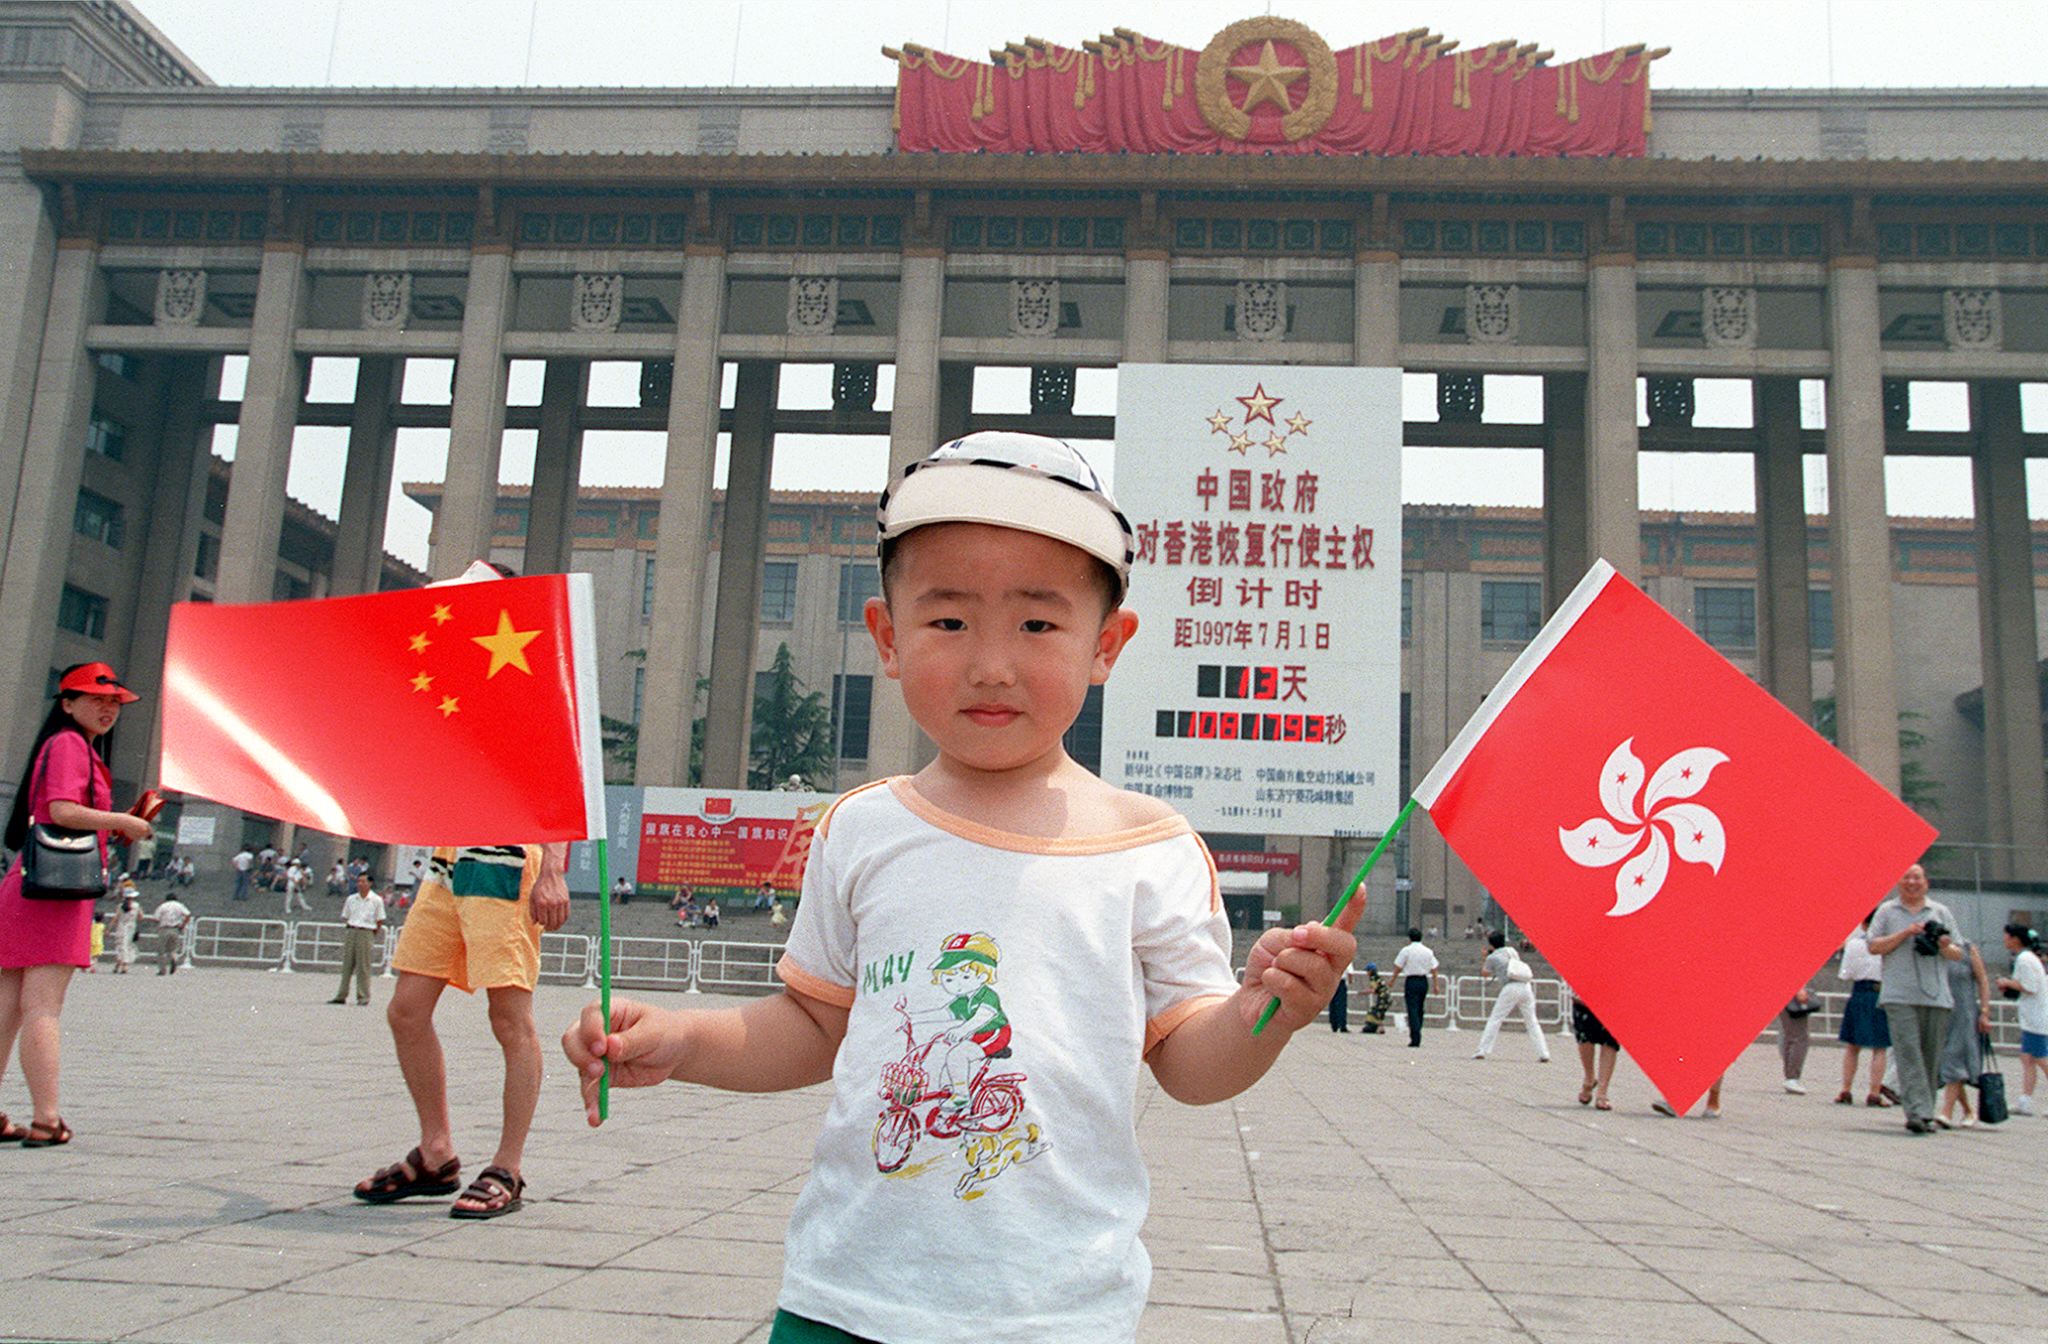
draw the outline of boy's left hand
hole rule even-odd
[[[1316,1019],[1333,994],[1339,978],[1351,965],[1356,952],[1355,926],[1365,907],[1362,894],[1352,899],[1333,925],[1312,923],[1267,931],[1254,946],[1248,959],[1244,981],[1247,993],[1240,995],[1240,1007],[1248,1027],[1254,1025],[1269,998],[1278,998],[1280,1005],[1272,1024],[1292,1033]]]

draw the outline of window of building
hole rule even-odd
[[[637,726],[641,720],[644,700],[645,672],[644,665],[634,668],[632,699],[631,722]]]
[[[132,380],[137,376],[138,362],[135,356],[119,352],[103,351],[96,354],[95,361],[99,368],[125,380]]]
[[[872,676],[866,675],[835,675],[832,684],[832,712],[838,758],[842,760],[864,760],[868,757],[871,715]]]
[[[1832,652],[1834,645],[1834,626],[1831,588],[1809,589],[1808,596],[1808,630],[1810,651],[1814,653]]]
[[[194,570],[194,575],[212,582],[217,577],[220,548],[219,537],[202,532],[198,539],[197,551]]]
[[[644,558],[643,579],[640,601],[640,620],[644,623],[651,621],[652,607],[654,598],[656,563],[654,557],[650,555]]]
[[[1103,703],[1103,686],[1093,684],[1088,689],[1079,713],[1074,723],[1063,736],[1063,744],[1069,755],[1079,764],[1093,773],[1100,773]]]
[[[839,573],[838,620],[843,625],[860,625],[864,622],[863,609],[868,599],[879,595],[879,570],[876,564],[849,563],[841,566]]]
[[[58,612],[58,624],[60,628],[95,640],[104,639],[108,604],[105,598],[67,584],[62,589]]]
[[[1713,647],[1724,650],[1747,650],[1756,648],[1756,610],[1754,588],[1702,587],[1694,589],[1694,609],[1696,632]]]
[[[1541,624],[1541,583],[1532,581],[1488,581],[1481,582],[1481,635],[1483,641],[1525,643],[1534,637]]]
[[[765,561],[763,567],[761,606],[761,621],[771,623],[788,623],[794,620],[798,564],[794,561]]]
[[[274,578],[273,591],[273,600],[277,601],[298,600],[311,596],[311,586],[309,581],[297,578],[283,571],[277,571]]]
[[[88,489],[81,488],[77,499],[74,516],[74,530],[79,534],[101,542],[115,549],[122,548],[124,535],[123,508],[119,503]]]
[[[1403,645],[1408,644],[1412,637],[1413,596],[1413,580],[1409,577],[1402,577],[1401,588],[1400,636]]]
[[[86,445],[88,450],[115,461],[123,461],[125,454],[126,426],[103,416],[94,415],[90,420],[86,434]]]

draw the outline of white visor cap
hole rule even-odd
[[[881,495],[877,517],[880,541],[889,541],[921,526],[947,522],[972,522],[1019,529],[1067,543],[1108,564],[1126,590],[1135,551],[1132,528],[1086,460],[1066,442],[1049,437],[1008,431],[982,431],[953,440],[910,467]]]

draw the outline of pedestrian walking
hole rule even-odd
[[[192,917],[191,909],[169,894],[150,915],[158,927],[158,975],[175,975],[183,948],[184,932]]]
[[[1961,960],[1962,952],[1954,936],[1957,921],[1946,906],[1928,898],[1928,881],[1921,864],[1910,865],[1897,883],[1897,895],[1883,903],[1871,918],[1869,948],[1884,961],[1884,973],[1879,995],[1892,1038],[1909,1133],[1932,1133],[1940,1054],[1954,1002],[1943,961]]]
[[[1424,942],[1422,929],[1411,926],[1407,931],[1410,941],[1397,954],[1393,969],[1394,974],[1403,977],[1403,985],[1409,1048],[1419,1048],[1426,1000],[1433,984],[1441,991],[1438,957]]]
[[[1980,1040],[1990,1033],[1991,982],[1976,944],[1962,939],[1963,957],[1946,965],[1954,1004],[1940,1055],[1938,1080],[1942,1085],[1942,1098],[1934,1119],[1938,1128],[1967,1128],[1976,1122],[1966,1089],[1975,1086],[1983,1068]]]
[[[1345,976],[1340,976],[1328,1005],[1328,1018],[1331,1030],[1338,1033],[1348,1033],[1348,990]]]
[[[308,871],[295,857],[287,865],[284,876],[284,917],[288,920],[292,917],[295,902],[298,909],[311,914],[312,908],[306,894],[308,882]]]
[[[1599,1019],[1590,1005],[1574,992],[1572,1011],[1572,1027],[1583,1071],[1582,1087],[1578,1096],[1579,1105],[1592,1104],[1598,1111],[1611,1111],[1609,1089],[1620,1053],[1619,1042]]]
[[[2013,974],[1996,981],[2002,992],[2018,999],[2021,1034],[2022,1091],[2010,1108],[2014,1114],[2028,1116],[2036,1114],[2034,1096],[2037,1077],[2048,1072],[2048,979],[2040,954],[2041,940],[2035,928],[2014,921],[2003,926],[2005,948],[2013,954]]]
[[[128,974],[134,961],[136,940],[140,915],[139,900],[133,885],[124,885],[116,907],[113,924],[113,932],[115,955],[114,974]]]
[[[1859,1054],[1866,1049],[1871,1051],[1867,1105],[1877,1109],[1891,1104],[1882,1091],[1891,1039],[1889,1026],[1878,1004],[1884,963],[1869,948],[1868,933],[1874,909],[1846,939],[1840,956],[1839,978],[1852,986],[1837,1037],[1844,1046],[1840,1092],[1835,1099],[1836,1104],[1852,1105]]]
[[[255,856],[245,844],[230,860],[235,875],[231,900],[239,902],[248,899],[252,881],[252,874],[256,861]]]

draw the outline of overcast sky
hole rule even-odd
[[[971,56],[1027,35],[1072,45],[1115,25],[1196,47],[1229,22],[1275,8],[1258,0],[724,0],[491,0],[300,0],[284,24],[275,0],[139,0],[143,13],[219,84],[266,86],[886,86],[894,72],[878,48],[910,41]],[[1506,37],[1543,43],[1564,60],[1634,41],[1672,48],[1653,75],[1659,88],[2015,86],[2048,83],[2048,4],[2040,0],[1913,2],[1882,0],[1555,0],[1490,3],[1479,0],[1287,0],[1276,12],[1307,23],[1337,48],[1421,25],[1471,45]],[[1411,502],[1540,504],[1540,464],[1535,453],[1407,450],[1403,494]],[[1746,510],[1754,506],[1749,458],[1643,456],[1643,507]],[[793,488],[879,489],[887,451],[880,441],[778,439],[776,485]],[[1889,462],[1894,512],[1968,516],[1971,490],[1965,462]],[[655,435],[591,435],[585,445],[584,484],[659,484],[661,447]],[[344,433],[302,430],[295,446],[290,492],[331,516],[338,506]],[[401,437],[398,472],[402,480],[439,479],[445,460],[445,436],[413,431]],[[1962,428],[1967,422],[1959,387],[1916,387],[1915,427]],[[426,515],[416,505],[394,498],[387,544],[416,565],[426,561]],[[1530,420],[1538,413],[1533,380],[1495,379],[1488,385],[1489,419]],[[1747,393],[1740,384],[1700,385],[1700,424],[1747,425]],[[977,401],[990,410],[1024,410],[1023,371],[987,370],[977,386]],[[784,405],[824,405],[827,385],[822,368],[786,375]],[[1114,373],[1084,376],[1077,410],[1113,411]],[[314,395],[345,399],[353,379],[348,361],[321,361]],[[532,435],[508,435],[503,480],[530,480]],[[595,374],[592,399],[632,397],[633,370],[621,365]],[[1409,418],[1434,418],[1428,379],[1410,378]],[[2048,429],[2048,395],[2035,385],[2027,393],[2028,429]],[[514,399],[538,398],[538,364],[514,367]],[[1816,462],[1809,465],[1809,507],[1826,507]],[[422,366],[413,376],[446,392],[446,372]],[[1817,385],[1808,392],[1807,422],[1819,423]],[[217,445],[232,454],[232,426]]]

